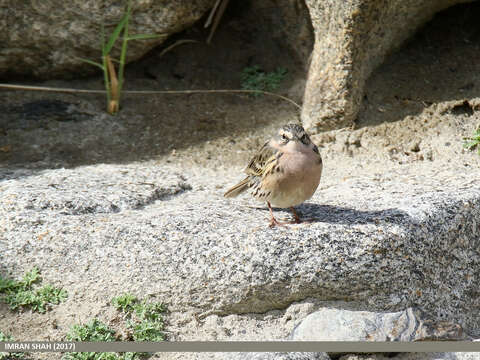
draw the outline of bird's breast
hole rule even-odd
[[[319,184],[322,171],[322,164],[320,156],[313,152],[309,153],[284,153],[279,160],[279,170],[269,177],[267,186],[273,190],[269,201],[275,206],[280,207],[289,207],[298,205],[312,197],[316,190]]]

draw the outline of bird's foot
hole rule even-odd
[[[291,223],[295,223],[298,224],[302,222],[302,221],[296,212],[294,208],[295,207],[292,207],[290,208],[294,217],[294,221]]]
[[[315,218],[301,219],[293,207],[290,208],[294,217],[294,220],[289,223],[295,224],[306,223],[310,223],[316,221],[316,219]]]
[[[273,228],[278,225],[279,226],[285,226],[291,224],[296,224],[313,222],[316,219],[301,219],[298,215],[293,207],[290,207],[291,210],[295,220],[279,221],[274,217],[273,212],[271,206],[269,202],[267,202],[270,212],[271,215],[271,219],[269,225],[270,228]]]
[[[271,228],[275,228],[273,227],[277,226],[286,227],[284,226],[290,223],[288,222],[281,222],[275,219],[276,218],[272,216],[270,221],[269,226]]]
[[[298,217],[293,220],[278,221],[276,218],[272,217],[270,221],[269,227],[273,228],[274,227],[277,225],[280,226],[285,227],[286,225],[299,224],[306,222],[310,222],[314,220],[315,219],[302,219],[298,218]]]

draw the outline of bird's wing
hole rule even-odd
[[[260,150],[251,160],[245,170],[245,172],[249,175],[262,177],[264,173],[268,171],[275,163],[275,160],[279,158],[283,154],[274,148],[267,141]]]

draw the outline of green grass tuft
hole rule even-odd
[[[25,357],[25,353],[21,352],[0,352],[0,360],[22,359]],[[4,334],[1,330],[0,333],[0,342],[4,342],[15,341],[11,336]]]
[[[84,325],[74,325],[71,329],[67,336],[67,341],[75,341],[79,342],[84,341],[116,341],[115,331],[97,319],[93,319],[88,323]]]
[[[87,341],[114,341],[118,340],[115,335],[115,331],[102,322],[95,318],[86,324],[84,325],[74,325],[67,335],[67,340],[76,342]],[[80,353],[68,353],[63,356],[61,360],[122,360],[127,358],[112,352],[106,353],[84,352]]]
[[[20,281],[13,280],[0,277],[0,298],[9,305],[10,309],[15,310],[21,308],[28,308],[36,312],[44,313],[51,308],[51,305],[57,305],[68,297],[66,290],[54,287],[48,284],[40,288],[34,288],[41,280],[39,269],[35,268],[26,273]]]
[[[242,70],[241,83],[242,89],[249,90],[254,90],[271,92],[277,89],[286,76],[288,70],[284,68],[278,67],[275,71],[271,72],[265,72],[257,65],[252,66],[244,68],[243,72]],[[261,92],[253,94],[253,96],[260,96]]]
[[[127,327],[132,330],[133,335],[133,340],[138,341],[161,341],[165,340],[164,331],[163,333],[164,324],[162,315],[166,310],[165,306],[160,303],[149,303],[145,301],[140,302],[136,297],[127,293],[118,297],[114,298],[112,302],[117,309],[118,310],[123,312],[128,316]]]
[[[469,150],[472,150],[477,149],[479,156],[480,154],[480,126],[474,133],[472,137],[466,138],[463,139],[467,141],[463,145],[463,147]]]
[[[163,314],[166,310],[165,306],[160,303],[149,303],[145,301],[141,301],[132,294],[126,293],[112,299],[112,305],[119,311],[125,314],[127,318],[126,326],[130,331],[130,335],[128,339],[117,337],[115,331],[97,319],[95,319],[84,325],[74,325],[67,336],[67,340],[72,341],[119,341],[123,340],[146,341],[161,341],[165,340]],[[140,359],[149,354],[133,352],[125,353],[101,353],[85,352],[83,353],[68,353],[63,356],[61,360],[133,360]]]
[[[113,115],[119,111],[120,104],[120,100],[124,83],[124,74],[126,62],[128,42],[132,40],[142,40],[165,37],[165,34],[139,34],[131,35],[129,32],[129,24],[133,11],[133,5],[132,0],[125,0],[125,9],[122,17],[111,34],[108,39],[105,39],[105,30],[102,24],[101,33],[101,44],[102,50],[101,63],[93,60],[76,58],[81,61],[97,67],[103,71],[105,91],[106,91],[107,109],[108,113]],[[117,41],[121,42],[120,51],[120,58],[117,60],[112,58],[112,52]],[[114,62],[118,63],[118,69],[115,68]]]
[[[113,298],[112,303],[115,307],[116,309],[125,313],[131,313],[134,309],[134,305],[138,304],[138,300],[135,296],[128,293],[123,294],[117,297]]]

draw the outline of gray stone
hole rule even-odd
[[[29,185],[25,185],[23,194],[9,191],[8,185],[2,193],[5,200],[3,210],[8,212],[19,207],[32,213],[47,212],[57,212],[62,215],[76,215],[116,213],[128,210],[136,210],[141,209],[158,200],[166,200],[170,197],[192,188],[184,182],[181,175],[169,174],[162,172],[152,171],[145,167],[137,167],[125,166],[119,173],[117,168],[106,165],[93,172],[86,178],[78,177],[69,170],[61,169],[37,179],[35,186],[35,196],[28,195]],[[18,177],[18,172],[11,172],[4,177]],[[120,191],[110,191],[110,188],[114,188],[122,183]]]
[[[129,291],[139,295],[152,295],[167,303],[172,312],[195,311],[201,319],[210,314],[221,315],[264,312],[275,309],[284,309],[293,302],[311,297],[323,300],[342,300],[359,304],[370,311],[397,311],[416,304],[434,319],[457,322],[471,335],[480,333],[478,305],[480,266],[479,243],[480,190],[477,185],[478,171],[470,167],[447,168],[430,173],[425,169],[417,173],[407,166],[368,177],[353,177],[344,181],[325,180],[313,198],[298,208],[305,218],[315,218],[315,222],[274,229],[268,229],[268,209],[248,198],[230,200],[222,197],[223,190],[240,178],[228,170],[162,165],[147,162],[124,165],[92,165],[72,169],[34,170],[10,168],[0,170],[0,273],[17,276],[37,265],[47,281],[60,284],[84,303],[97,302],[99,294],[109,297]],[[277,209],[277,217],[288,214]]]
[[[455,353],[401,353],[394,356],[385,356],[382,354],[371,354],[367,355],[351,354],[345,355],[340,358],[340,360],[475,360],[480,359],[480,353],[457,352]]]
[[[280,43],[287,43],[287,48],[291,49],[291,55],[296,56],[299,61],[307,71],[310,64],[310,57],[314,42],[313,30],[308,10],[304,0],[259,0],[251,2],[250,13],[252,17],[259,18],[258,14],[267,9],[268,13],[259,19],[265,23],[261,26],[266,26],[271,33],[271,36]],[[304,85],[302,83],[302,94],[303,96]]]
[[[79,61],[78,57],[100,61],[101,52],[100,31],[103,23],[108,37],[123,15],[124,1],[73,0],[69,1],[46,0],[25,2],[14,0],[4,0],[0,6],[0,73],[19,73],[44,78],[51,78],[58,75],[74,77],[78,76],[79,69],[95,69],[91,66]],[[191,25],[203,15],[213,4],[215,0],[184,0],[162,1],[147,0],[134,3],[134,14],[130,22],[130,34],[163,34],[161,38],[129,42],[127,61],[138,59],[155,46],[161,44],[169,35],[180,31]]]
[[[480,360],[480,353],[478,352],[455,352],[457,353],[453,353],[454,357],[455,360]],[[453,354],[451,353],[446,353],[449,354]],[[475,340],[478,341],[478,340],[479,339]]]
[[[419,312],[410,308],[403,311],[391,313],[377,313],[365,311],[355,311],[327,308],[323,308],[318,311],[307,316],[292,332],[290,339],[297,341],[403,341],[411,342],[415,341],[462,340],[466,339],[463,329],[458,324],[444,323],[434,323]]]
[[[374,69],[384,61],[386,55],[398,47],[437,12],[459,3],[469,2],[471,0],[443,0],[439,1],[421,0],[393,0],[379,1],[357,0],[338,1],[306,0],[315,34],[315,42],[306,87],[302,115],[303,124],[313,133],[323,130],[350,126],[358,113],[366,80]]]
[[[279,353],[263,353],[261,352],[257,353],[251,352],[249,353],[238,353],[222,354],[217,357],[218,359],[243,360],[330,360],[330,357],[325,353],[303,353],[299,352]]]

